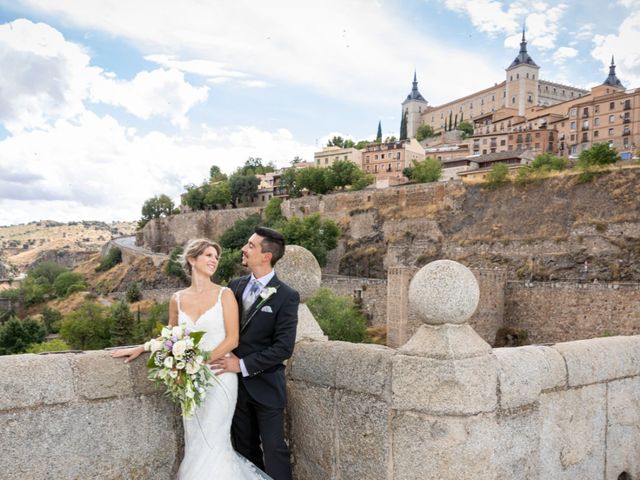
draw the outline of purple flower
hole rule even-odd
[[[168,340],[163,344],[170,350],[171,350],[173,345],[173,342],[169,340]]]
[[[178,339],[178,337],[174,335],[174,336],[171,337],[171,341],[176,342]]]

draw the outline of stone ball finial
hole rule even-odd
[[[479,297],[479,287],[476,278],[468,268],[457,262],[449,260],[438,260],[428,264],[418,271],[410,283],[409,292],[409,300],[411,308],[416,312],[424,323],[433,325],[448,324],[465,324],[477,308]]]
[[[303,247],[295,245],[287,245],[285,249],[285,255],[280,259],[276,265],[277,274],[280,279],[298,291],[300,295],[300,302],[303,303],[313,296],[320,287],[321,281],[321,270],[319,265],[312,253]]]

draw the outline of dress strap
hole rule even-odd
[[[223,291],[228,287],[221,287],[219,293],[217,300],[217,303],[221,302],[222,296]]]
[[[180,302],[180,292],[175,292],[176,300],[178,311],[181,311]]]

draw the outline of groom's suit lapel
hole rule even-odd
[[[240,330],[241,332],[246,329],[246,328],[258,311],[257,307],[263,300],[259,294],[251,307],[247,310],[249,311],[243,312],[241,325],[240,326]],[[273,287],[277,288],[280,284],[280,282],[275,274],[274,275],[265,288]],[[243,286],[240,291],[240,295],[239,304],[242,305],[242,292],[244,292],[244,289],[250,278],[250,276],[243,282]],[[277,295],[277,290],[273,295],[266,300],[262,306],[263,306],[270,301]]]

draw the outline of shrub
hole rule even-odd
[[[60,323],[60,335],[72,348],[83,350],[92,350],[105,348],[111,346],[111,327],[112,319],[107,313],[107,308],[99,304],[86,302],[78,309],[66,315]]]
[[[489,172],[486,177],[486,186],[489,188],[494,189],[499,187],[506,183],[509,171],[508,166],[503,163],[495,163],[491,168]]]
[[[427,157],[424,161],[420,162],[415,161],[410,173],[411,177],[411,180],[421,183],[433,182],[439,180],[442,174],[442,164],[440,160],[432,157]]]
[[[214,277],[217,282],[226,284],[231,279],[239,275],[242,268],[241,264],[242,252],[239,250],[225,250],[222,254],[219,260],[217,269]]]
[[[100,264],[96,267],[95,271],[98,272],[108,271],[109,270],[122,261],[122,254],[120,248],[116,247],[111,247],[108,252],[106,256],[102,258]]]
[[[330,290],[326,288],[322,288],[306,303],[313,314],[325,334],[332,340],[339,340],[351,342],[361,342],[364,340],[366,331],[366,320],[364,316],[357,308],[350,297],[336,295]]]
[[[43,323],[48,333],[57,333],[59,329],[59,323],[62,318],[62,314],[57,310],[47,307],[46,307],[41,311],[42,319]]]
[[[281,205],[283,200],[279,197],[274,197],[269,200],[264,210],[263,214],[265,225],[269,226],[273,226],[284,218],[281,212]]]
[[[142,300],[142,293],[137,282],[131,282],[128,286],[126,293],[126,298],[129,303],[133,303]]]
[[[606,143],[596,143],[591,148],[587,149],[580,153],[577,164],[578,168],[584,168],[592,166],[612,164],[617,162],[620,158],[615,148]]]
[[[84,278],[80,273],[69,271],[61,274],[56,278],[53,284],[53,289],[56,296],[61,298],[69,295],[75,291],[83,291],[86,287]]]
[[[71,348],[64,340],[60,339],[53,339],[47,342],[32,344],[26,351],[26,353],[32,353],[51,352],[55,352],[71,350]]]
[[[177,246],[171,252],[167,263],[165,268],[165,272],[168,276],[180,278],[186,286],[188,283],[188,277],[181,264],[179,261],[179,257],[183,254],[184,250],[182,246]]]
[[[47,334],[44,325],[40,322],[28,317],[22,320],[14,316],[9,319],[4,325],[0,327],[0,355],[18,354],[26,351],[31,344],[42,342]]]
[[[116,346],[126,345],[131,343],[134,330],[134,318],[129,309],[129,305],[125,301],[120,301],[113,305],[110,310],[111,326],[111,345]]]

